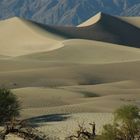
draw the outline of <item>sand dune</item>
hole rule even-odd
[[[56,114],[84,112],[111,112],[115,109],[124,104],[135,104],[139,106],[139,102],[140,94],[139,96],[140,89],[139,87],[131,89],[124,86],[128,83],[130,84],[134,82],[136,86],[137,85],[137,81],[125,81],[124,82],[120,82],[120,83],[116,82],[105,84],[91,85],[75,86],[51,88],[33,87],[14,89],[13,91],[19,98],[22,103],[23,109],[22,115],[26,118],[35,116],[39,116],[47,114]],[[119,84],[124,87],[123,88],[119,88],[118,83]]]
[[[86,40],[68,40],[63,42],[63,47],[47,52],[35,53],[14,58],[5,60],[0,60],[1,67],[0,68],[0,80],[1,78],[0,84],[9,87],[15,88],[22,87],[34,86],[40,87],[38,86],[57,87],[71,85],[90,85],[121,81],[130,80],[139,80],[140,75],[139,71],[140,67],[139,68],[140,58],[140,53],[139,49],[123,46],[118,45]]]
[[[14,88],[21,87],[35,86],[40,87],[38,86],[52,87],[56,87],[70,85],[91,85],[105,83],[115,82],[127,80],[140,80],[140,72],[139,74],[140,66],[140,61],[136,61],[136,62],[113,63],[107,64],[71,64],[67,65],[63,64],[59,66],[54,66],[54,65],[47,67],[47,62],[45,66],[43,62],[41,67],[41,63],[40,61],[40,65],[36,65],[36,63],[35,63],[30,66],[29,65],[26,69],[26,64],[24,64],[24,67],[16,69],[16,66],[14,69],[15,64],[13,65],[13,69],[8,71],[9,70],[5,71],[3,70],[7,68],[6,64],[4,69],[0,72],[0,76],[1,82],[0,80],[0,85],[5,85],[6,87],[10,87]]]
[[[49,26],[39,25],[41,26],[47,30],[52,30],[53,32],[58,33],[68,38],[73,38],[88,39],[93,40],[106,42],[118,44],[123,45],[138,47],[138,48],[140,47],[139,40],[140,33],[140,29],[133,25],[126,22],[122,20],[117,17],[115,17],[101,13],[101,14],[96,15],[93,19],[93,24],[88,26],[80,27],[65,27]],[[87,21],[87,26],[88,24],[91,21]],[[84,24],[85,26],[85,23]]]
[[[136,61],[140,60],[140,50],[135,48],[125,47],[127,46],[121,46],[113,44],[106,43],[94,41],[73,39],[74,40],[71,40],[63,41],[63,47],[48,52],[36,53],[23,56],[20,56],[20,58],[27,59],[33,59],[54,62],[73,63],[82,63],[91,64],[115,63],[132,61]]]
[[[94,40],[105,42],[120,44],[137,47],[139,48],[140,46],[139,42],[140,30],[137,26],[138,26],[138,20],[127,20],[125,17],[124,20],[119,19],[121,18],[114,17],[101,13],[100,13],[88,21],[82,24],[81,27],[61,27],[44,25],[33,22],[19,18],[13,18],[6,20],[0,22],[0,33],[1,31],[0,40],[0,55],[17,56],[33,53],[38,52],[47,51],[62,47],[63,47],[63,42],[67,37],[67,39],[76,38]],[[90,26],[85,26],[85,25],[89,25]],[[133,25],[131,24],[129,23],[133,23]],[[92,23],[92,25],[89,24]]]
[[[33,52],[45,51],[50,50],[61,47],[61,45],[62,45],[60,41],[64,39],[61,36],[50,33],[45,31],[39,27],[35,25],[31,22],[23,19],[17,18],[11,18],[11,19],[0,21],[0,34],[1,32],[0,39],[0,54],[4,55],[15,56],[32,53]]]
[[[99,23],[102,17],[103,15],[104,17],[103,13],[99,12],[99,13],[92,17],[86,21],[77,26],[78,27],[83,27],[90,26],[97,23],[98,21]],[[140,21],[140,17],[124,17],[118,16],[116,17],[130,24],[139,28],[140,28],[140,23],[139,25]]]

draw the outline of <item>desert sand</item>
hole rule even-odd
[[[37,129],[42,130],[45,134],[63,139],[66,135],[70,135],[75,130],[78,123],[85,122],[86,127],[91,122],[96,122],[97,126],[97,133],[100,133],[102,125],[106,123],[112,122],[112,114],[115,109],[125,104],[133,104],[140,107],[140,43],[139,41],[140,37],[140,18],[113,17],[105,14],[100,13],[77,27],[56,27],[47,25],[43,25],[19,18],[13,18],[6,20],[0,22],[0,86],[10,88],[19,99],[22,105],[21,118],[26,119],[31,121],[33,125],[37,125]],[[110,22],[109,25],[105,23]]]
[[[117,17],[124,21],[139,28],[140,28],[140,23],[139,25],[140,19],[139,17]]]
[[[61,45],[60,41],[64,39],[63,37],[56,35],[53,34],[45,31],[39,27],[34,25],[32,22],[20,18],[14,17],[16,18],[13,18],[6,20],[0,22],[0,33],[1,31],[0,40],[0,50],[2,55],[14,56],[23,55],[28,53],[29,54],[33,52],[46,51],[61,47]]]

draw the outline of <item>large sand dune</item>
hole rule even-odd
[[[69,38],[77,38],[94,40],[106,42],[119,44],[124,45],[138,47],[139,49],[140,45],[139,43],[140,29],[137,27],[133,25],[135,24],[134,21],[131,21],[131,24],[117,17],[112,17],[112,16],[101,13],[100,13],[93,17],[93,22],[94,23],[90,25],[89,24],[90,21],[91,23],[92,19],[86,22],[88,23],[83,23],[88,25],[90,26],[78,27],[64,27],[50,26],[46,26],[39,24],[41,27],[47,29],[45,30],[50,30],[54,33],[58,33]],[[134,24],[132,24],[133,22]]]
[[[104,122],[111,122],[112,116],[111,114],[104,115],[108,112],[112,112],[121,105],[128,104],[134,104],[140,106],[140,43],[139,17],[135,18],[119,17],[114,17],[100,13],[77,27],[57,27],[39,24],[19,18],[13,18],[6,20],[0,22],[0,86],[11,88],[14,93],[19,99],[22,105],[21,117],[31,120],[33,124],[38,126],[38,128],[47,134],[59,136],[62,139],[70,132],[74,131],[74,127],[77,125],[76,122],[80,122],[85,119],[86,124],[92,121],[98,122],[97,131],[99,131]],[[65,133],[61,133],[68,128],[69,131]],[[102,119],[102,124],[98,123]],[[107,116],[104,119],[103,115]]]
[[[2,55],[17,56],[28,54],[35,52],[47,51],[62,47],[63,45],[62,41],[63,41],[67,38],[74,38],[87,39],[100,41],[125,45],[137,47],[140,47],[139,38],[140,34],[139,23],[139,18],[122,18],[114,17],[101,13],[97,14],[97,15],[86,22],[77,27],[61,27],[44,25],[27,20],[26,20],[19,18],[12,18],[7,20],[1,21],[0,22],[0,33],[1,31],[0,40],[0,54]]]
[[[11,19],[0,21],[0,54],[4,55],[15,56],[21,55],[24,54],[28,54],[33,52],[46,51],[54,49],[60,47],[62,45],[60,41],[64,39],[61,36],[53,34],[49,32],[45,31],[39,27],[35,25],[31,22],[23,19],[17,18],[11,18]]]

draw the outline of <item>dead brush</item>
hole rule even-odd
[[[78,126],[78,130],[77,130],[75,135],[72,135],[65,139],[68,140],[94,140],[96,136],[95,129],[95,123],[91,123],[89,124],[91,127],[92,131],[91,132],[87,130],[84,126],[84,122],[83,124],[79,124]]]
[[[25,121],[23,120],[24,121],[18,120],[15,120],[5,123],[4,129],[0,132],[0,140],[5,140],[7,135],[9,134],[13,134],[26,140],[49,140],[43,133],[32,127]]]

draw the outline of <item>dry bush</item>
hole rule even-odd
[[[88,124],[92,127],[92,131],[91,132],[87,130],[84,126],[84,122],[83,124],[79,124],[78,127],[79,129],[75,132],[77,133],[66,138],[66,140],[94,140],[96,136],[95,131],[95,123],[92,123]]]
[[[20,113],[20,104],[17,98],[9,89],[1,88],[0,89],[0,124],[2,124],[6,122],[7,121],[9,121],[16,117],[18,117]]]

